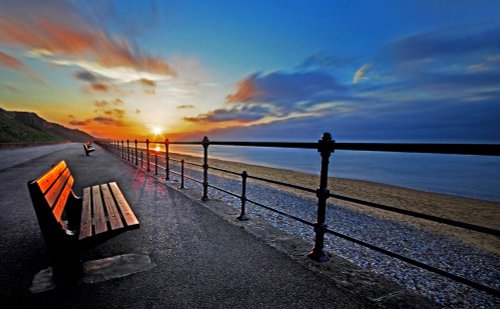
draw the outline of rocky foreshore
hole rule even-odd
[[[392,218],[385,218],[339,204],[330,199],[327,208],[327,226],[335,231],[447,271],[494,288],[500,289],[500,259],[499,255],[465,243],[455,238],[437,233],[433,230]],[[328,252],[349,260],[357,265],[381,275],[446,307],[500,307],[500,299],[432,273],[418,268],[326,233],[325,245]],[[247,198],[314,223],[316,221],[316,198],[284,191],[262,183],[249,182],[247,189]],[[311,227],[277,214],[251,203],[247,203],[247,214],[250,219],[258,218],[287,233],[297,235],[313,243],[314,233]],[[239,195],[241,191],[241,182],[235,179],[213,175],[209,175],[209,183]],[[209,196],[223,201],[238,209],[240,208],[240,200],[215,189],[209,189]],[[198,179],[202,178],[202,172],[186,169],[186,174]],[[187,187],[202,187],[198,183],[186,180]]]

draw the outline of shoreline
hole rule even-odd
[[[456,196],[440,193],[429,192],[361,180],[357,180],[329,177],[329,190],[337,194],[385,205],[478,225],[496,229],[500,229],[500,203]],[[395,221],[404,222],[420,228],[429,229],[440,234],[454,238],[483,250],[500,255],[500,241],[497,237],[428,221],[339,200],[331,198],[329,202],[372,216]],[[297,185],[316,190],[319,184],[319,175],[316,175],[288,170],[223,160],[209,158],[209,166],[228,170],[238,173],[245,171],[250,175]],[[315,199],[314,194],[265,182],[249,179],[249,181],[263,183],[272,187],[304,197]],[[202,158],[184,154],[170,153],[170,157],[178,160],[182,159],[195,163],[202,163]],[[213,170],[209,173],[228,178],[242,180],[238,176]]]

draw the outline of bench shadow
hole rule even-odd
[[[30,288],[30,292],[34,294],[59,288],[65,288],[81,284],[91,284],[128,276],[137,273],[147,271],[153,268],[155,264],[151,262],[149,255],[142,253],[131,253],[129,254],[118,255],[101,259],[88,261],[82,264],[83,270],[82,276],[73,280],[61,280],[55,281],[53,275],[51,267],[46,268],[35,275]]]

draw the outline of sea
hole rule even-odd
[[[330,157],[329,176],[350,179],[369,181],[424,191],[441,193],[470,198],[500,202],[500,157],[490,156],[404,153],[336,150]],[[321,160],[320,154],[315,149],[296,149],[225,146],[209,145],[209,157],[223,160],[284,169],[319,175]],[[179,153],[202,157],[204,149],[200,146],[182,145],[170,145],[169,151],[173,153]],[[165,151],[162,145],[161,151]]]

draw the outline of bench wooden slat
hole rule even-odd
[[[98,187],[97,185],[92,187],[93,202],[94,224],[95,230],[95,234],[99,234],[107,231],[107,227],[105,215],[99,186]]]
[[[135,215],[132,211],[130,207],[122,193],[119,188],[115,181],[114,182],[109,183],[109,185],[115,197],[119,207],[121,211],[127,225],[128,226],[138,225],[139,223]]]
[[[57,201],[59,196],[67,181],[71,176],[69,169],[66,168],[60,176],[46,193],[45,197],[48,203],[51,208],[55,205],[56,200]]]
[[[45,194],[48,189],[52,184],[67,167],[65,161],[60,161],[59,163],[36,180],[36,182],[38,185],[42,193]]]
[[[118,229],[124,227],[120,214],[112,195],[110,190],[108,186],[108,184],[103,184],[100,186],[102,192],[107,212],[108,216],[108,219],[112,230]]]
[[[91,187],[87,187],[83,189],[82,208],[80,227],[80,231],[79,238],[80,240],[88,237],[92,236],[92,232],[91,209]]]
[[[53,208],[53,214],[57,221],[60,221],[64,209],[74,181],[73,177],[69,177],[61,194],[57,202]]]

